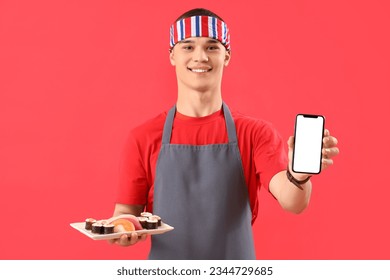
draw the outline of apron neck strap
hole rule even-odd
[[[237,140],[236,127],[232,116],[230,110],[227,105],[223,102],[223,108],[226,126],[227,127],[228,139],[229,143],[237,143]]]
[[[229,143],[237,143],[237,138],[235,125],[230,111],[227,105],[223,102],[222,106],[228,135],[228,139]],[[174,105],[169,111],[167,115],[163,130],[162,143],[163,144],[169,144],[171,139],[172,130],[174,118],[176,111],[176,105]]]
[[[166,118],[163,130],[162,140],[162,144],[169,144],[170,142],[172,130],[173,122],[176,110],[176,105],[174,105],[169,111]]]

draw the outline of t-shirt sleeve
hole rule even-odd
[[[120,162],[119,173],[119,182],[116,203],[135,205],[133,204],[143,205],[147,204],[148,186],[145,168],[141,155],[142,153],[140,145],[135,136],[134,131],[131,131],[128,137],[124,147]]]
[[[254,161],[255,161],[256,173],[257,178],[262,187],[266,188],[269,192],[269,184],[273,176],[279,172],[286,169],[288,163],[288,159],[286,151],[284,142],[281,136],[272,124],[265,122],[257,132],[255,136]]]

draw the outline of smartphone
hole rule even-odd
[[[294,139],[294,144],[292,166],[292,171],[298,173],[319,174],[321,170],[322,151],[325,119],[324,116],[319,115],[299,114],[296,117]]]

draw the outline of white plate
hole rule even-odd
[[[76,223],[72,223],[69,225],[82,233],[87,236],[94,240],[101,240],[116,239],[120,237],[121,235],[126,234],[130,234],[133,232],[124,232],[108,234],[96,234],[91,232],[91,230],[86,230],[85,227],[85,222],[80,222]],[[158,229],[151,229],[149,230],[147,229],[132,231],[135,232],[139,235],[145,233],[150,235],[161,234],[170,231],[174,229],[175,228],[171,226],[162,222]]]

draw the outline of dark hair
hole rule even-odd
[[[180,20],[186,18],[194,16],[209,16],[214,17],[222,21],[224,20],[216,14],[209,10],[202,8],[195,8],[184,13],[180,16],[177,18],[175,22]]]

